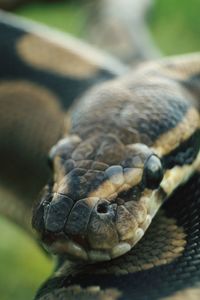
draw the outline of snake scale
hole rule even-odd
[[[45,248],[58,257],[54,273],[40,288],[35,298],[40,300],[71,299],[124,299],[199,299],[200,295],[200,224],[199,159],[200,138],[199,119],[200,72],[200,53],[191,54],[152,61],[131,69],[116,60],[81,42],[50,30],[1,12],[0,17],[0,58],[1,62],[0,75],[0,131],[1,187],[9,192],[9,198],[2,197],[0,203],[0,212],[27,229],[30,234],[34,235],[30,225],[33,201],[34,205],[32,224]]]

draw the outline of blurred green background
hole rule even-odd
[[[166,54],[183,53],[200,50],[200,0],[154,0],[155,3],[149,16],[149,26],[155,41],[160,49]],[[84,26],[87,17],[87,8],[88,4],[84,5],[84,0],[79,1],[75,0],[56,2],[50,4],[46,3],[32,3],[24,6],[16,11],[20,15],[42,22],[73,34],[80,37],[82,35]],[[93,2],[96,0],[91,0],[89,1]]]
[[[49,275],[52,268],[52,263],[41,251],[37,245],[21,230],[1,217],[0,220],[0,230],[1,234],[0,253],[0,300],[27,300],[32,299],[35,292],[39,286],[45,279]],[[200,50],[200,0],[184,0],[180,1],[172,0],[157,0],[149,18],[149,26],[155,41],[160,49],[166,54],[173,54],[191,52]],[[19,8],[15,12],[20,15],[42,22],[73,34],[80,37],[83,33],[82,29],[86,21],[87,8],[75,1],[67,1],[52,3],[32,3]]]

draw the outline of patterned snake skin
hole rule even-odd
[[[198,109],[200,90],[200,55],[196,54],[150,63],[140,67],[136,72],[127,73],[127,67],[115,60],[69,37],[63,37],[60,33],[55,34],[46,29],[15,18],[5,13],[0,13],[0,58],[1,62],[0,77],[0,100],[1,114],[0,131],[1,187],[9,191],[10,202],[2,198],[0,202],[0,212],[26,228],[32,234],[30,226],[31,208],[40,190],[47,182],[50,175],[47,160],[49,150],[67,131],[70,126],[69,120],[71,115],[75,114],[74,131],[81,132],[83,138],[86,134],[88,120],[95,117],[95,101],[92,114],[84,99],[88,99],[91,93],[96,93],[103,82],[108,81],[105,85],[109,92],[105,97],[114,95],[113,102],[119,93],[118,85],[127,86],[134,90],[138,87],[138,95],[144,98],[150,95],[157,102],[166,95],[173,96],[178,94],[184,95],[189,108],[175,107],[171,112],[170,107],[165,106],[165,129],[162,133],[162,124],[160,123],[158,132],[154,132],[144,127],[144,131],[136,140],[149,145],[163,134],[173,132],[178,140],[179,132],[173,130],[183,123],[191,107],[195,111],[191,126],[181,127],[181,133],[191,132]],[[142,240],[130,251],[124,255],[107,262],[96,263],[68,260],[67,255],[59,255],[55,272],[40,289],[35,299],[39,300],[72,299],[113,299],[199,299],[200,295],[200,219],[200,193],[198,189],[200,179],[197,166],[195,173],[184,186],[178,188],[159,211]],[[184,147],[199,150],[199,143],[189,138],[181,141],[184,157],[179,160],[180,165],[191,159],[190,164],[196,159],[198,153],[186,151]],[[126,132],[117,131],[117,135],[124,144],[129,137],[131,143],[133,137]],[[74,100],[82,96],[86,95],[73,106],[70,113],[66,113]],[[98,127],[93,120],[93,134],[98,131]],[[102,109],[103,114],[102,122],[106,121],[106,110]],[[81,123],[82,114],[87,112],[87,121],[85,117]],[[155,88],[155,84],[161,85],[161,92]],[[162,121],[161,115],[157,115],[156,122]],[[112,86],[111,81],[121,75]],[[34,227],[41,227],[37,219]],[[175,113],[176,119],[171,117],[170,112]],[[199,131],[199,118],[195,133]],[[144,124],[145,118],[136,124]],[[113,127],[104,129],[113,132]],[[151,140],[148,139],[152,132]]]

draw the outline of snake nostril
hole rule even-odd
[[[102,203],[98,204],[97,208],[97,212],[100,214],[106,214],[108,211],[108,204],[104,202],[105,203]]]

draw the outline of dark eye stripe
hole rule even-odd
[[[200,73],[197,73],[191,76],[186,80],[179,80],[180,83],[188,89],[189,89],[189,91],[193,94],[197,96],[200,94],[200,84],[199,86],[200,78]]]
[[[195,160],[200,149],[200,129],[197,129],[190,137],[190,138],[185,141],[181,144],[175,149],[167,155],[166,155],[162,158],[162,162],[165,169],[170,169],[176,166],[176,165],[181,166],[185,165],[192,164],[194,160]]]

